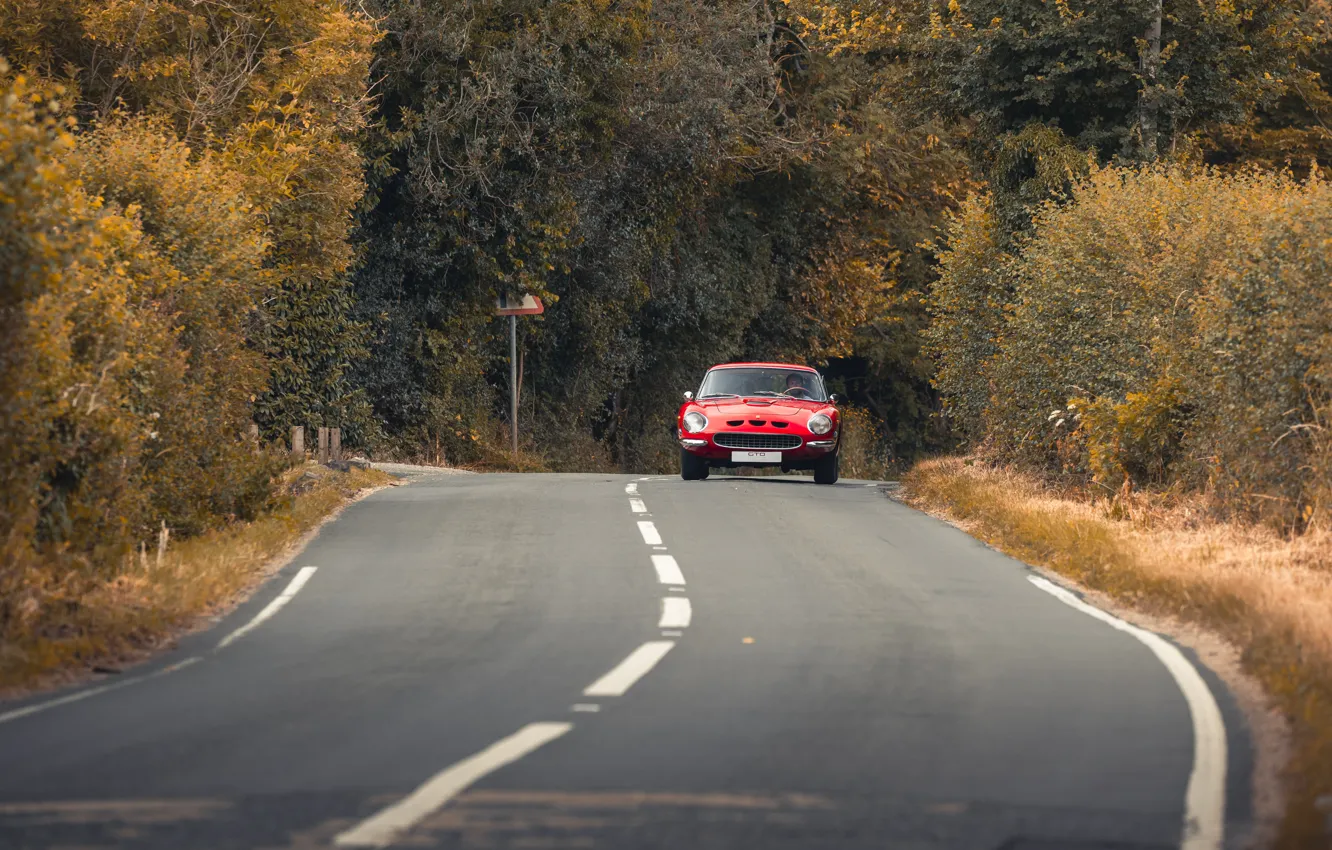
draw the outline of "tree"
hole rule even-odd
[[[538,436],[566,449],[569,465],[599,463],[649,469],[674,462],[667,427],[679,392],[715,362],[745,356],[818,360],[852,353],[861,332],[873,325],[876,338],[910,339],[908,313],[920,317],[918,249],[956,182],[957,155],[923,126],[900,123],[861,59],[818,57],[769,2],[710,5],[683,0],[614,6],[500,0],[444,6],[403,0],[381,6],[388,32],[380,51],[383,170],[361,230],[369,248],[357,289],[378,341],[365,374],[378,410],[406,447],[436,446],[456,460],[480,456],[479,441],[502,408],[487,385],[502,383],[504,349],[493,336],[490,305],[497,291],[534,291],[553,303],[544,318],[528,325],[524,374],[531,380]],[[911,380],[924,387],[921,362],[913,362]]]
[[[348,239],[354,210],[364,193],[363,162],[358,144],[368,107],[368,68],[376,33],[370,19],[339,0],[115,0],[25,0],[5,5],[0,25],[0,50],[36,73],[63,80],[77,95],[76,112],[90,123],[122,115],[163,117],[196,156],[212,150],[243,177],[246,192],[269,224],[267,263],[276,270],[252,342],[275,363],[272,388],[256,401],[256,416],[271,434],[292,425],[340,424],[367,436],[375,432],[359,391],[348,381],[348,364],[363,354],[363,330],[352,321],[348,270],[355,256]]]
[[[1207,162],[1231,168],[1260,167],[1272,169],[1290,167],[1305,174],[1314,163],[1332,163],[1332,66],[1332,48],[1328,45],[1332,34],[1332,9],[1325,0],[1311,0],[1306,9],[1303,43],[1299,45],[1300,67],[1285,80],[1286,85],[1280,98],[1257,106],[1245,120],[1229,123],[1210,129],[1201,142]]]
[[[92,133],[74,134],[60,86],[13,74],[0,64],[0,256],[0,555],[0,637],[42,605],[45,595],[77,594],[124,573],[131,550],[165,523],[178,532],[193,532],[252,517],[269,504],[271,480],[280,463],[247,438],[251,399],[264,388],[265,358],[247,346],[246,328],[266,283],[264,223],[245,198],[241,180],[215,157],[195,158],[167,127],[145,120],[109,121]]]
[[[1152,152],[1173,151],[1188,135],[1217,122],[1239,120],[1253,107],[1281,93],[1314,21],[1299,5],[1279,0],[1245,0],[1233,3],[1198,3],[1191,0],[1129,0],[1112,4],[1085,0],[959,0],[943,5],[926,1],[884,4],[849,1],[810,5],[807,17],[837,49],[859,51],[911,65],[910,83],[939,110],[978,122],[984,146],[1037,122],[1056,128],[1080,147],[1102,157],[1154,158]]]

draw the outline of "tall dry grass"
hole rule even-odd
[[[840,476],[847,479],[884,480],[896,477],[900,470],[891,452],[889,443],[878,431],[875,420],[867,411],[844,404],[841,409]]]
[[[101,580],[65,571],[54,565],[28,569],[16,607],[19,614],[0,635],[0,694],[58,681],[96,664],[115,667],[170,639],[172,635],[200,617],[227,607],[265,576],[269,563],[361,491],[388,483],[392,477],[376,470],[355,470],[343,474],[310,464],[287,472],[280,489],[288,494],[275,510],[256,519],[166,545],[160,562],[155,548],[136,554],[111,580]]]
[[[921,463],[903,477],[904,493],[911,504],[961,522],[974,535],[1020,559],[1052,569],[1147,612],[1181,617],[1215,630],[1240,648],[1243,663],[1289,716],[1296,733],[1294,755],[1288,771],[1289,806],[1277,846],[1291,850],[1328,846],[1327,817],[1317,802],[1332,793],[1332,531],[1315,529],[1298,536],[1285,536],[1267,527],[1215,521],[1204,505],[1127,491],[1099,496],[1054,486],[1030,475],[968,459],[948,458]]]

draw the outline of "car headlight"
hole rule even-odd
[[[684,430],[689,433],[696,433],[700,432],[706,428],[708,423],[707,417],[696,411],[690,411],[684,415],[683,420]]]
[[[827,414],[819,413],[810,417],[807,425],[810,432],[816,435],[826,435],[832,428],[832,420]]]

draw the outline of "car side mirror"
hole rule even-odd
[[[838,401],[838,396],[835,394],[829,394],[829,402],[832,404],[836,404]]]
[[[686,391],[682,394],[685,401],[692,401],[694,397],[693,391]]]

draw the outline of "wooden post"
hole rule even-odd
[[[167,548],[170,534],[169,530],[164,520],[162,520],[158,540],[158,546],[156,560],[156,566],[160,569]]]
[[[327,463],[329,460],[329,428],[321,426],[317,428],[318,454],[318,463]]]
[[[304,426],[293,426],[291,429],[291,453],[294,459],[304,459],[305,449],[304,430]]]
[[[329,432],[329,449],[331,461],[341,461],[342,459],[340,428],[331,428]]]

